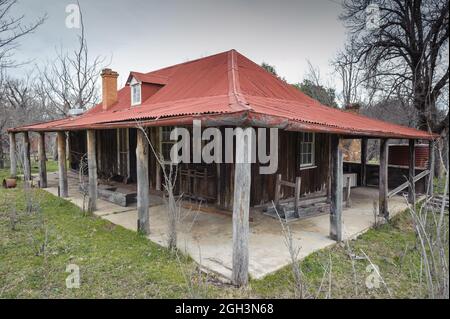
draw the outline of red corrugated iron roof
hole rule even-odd
[[[18,128],[13,130],[57,130],[116,127],[126,125],[133,125],[133,121],[150,121],[155,126],[159,120],[170,118],[181,118],[185,119],[208,115],[211,120],[215,115],[230,125],[237,119],[242,120],[243,113],[247,119],[247,124],[268,126],[283,123],[285,129],[319,131],[353,135],[382,136],[396,138],[414,138],[429,139],[433,137],[430,133],[373,119],[363,116],[324,106],[287,83],[274,76],[236,51],[232,50],[207,57],[183,63],[148,73],[131,72],[130,75],[142,82],[161,85],[161,87],[138,106],[131,106],[130,89],[128,85],[118,91],[118,102],[105,112],[99,104],[81,116]],[[224,119],[223,114],[229,115]]]

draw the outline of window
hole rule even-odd
[[[130,84],[131,86],[131,104],[132,106],[141,104],[141,84],[133,78]]]
[[[168,164],[172,163],[171,162],[170,152],[172,147],[176,142],[176,141],[170,139],[170,134],[172,130],[174,127],[169,126],[171,127],[161,127],[160,130],[160,151],[162,159],[161,159],[164,163]]]
[[[314,133],[305,132],[301,132],[299,138],[300,139],[299,144],[300,167],[304,167],[313,166],[314,164],[314,159],[315,141],[315,137]]]

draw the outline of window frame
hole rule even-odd
[[[142,101],[142,90],[141,83],[134,78],[133,78],[130,83],[131,97],[131,106],[133,106],[140,105]],[[134,89],[136,89],[137,87],[139,94],[139,99],[137,102],[134,98]]]
[[[315,150],[316,134],[313,132],[299,132],[298,141],[298,145],[299,165],[300,169],[312,168],[315,167]],[[303,153],[302,149],[304,144],[309,145],[311,145],[311,153]],[[302,163],[302,159],[304,154],[305,154],[311,155],[311,161],[307,163]],[[311,134],[312,138],[311,142],[305,142],[304,139],[304,135],[307,134]]]

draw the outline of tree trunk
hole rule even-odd
[[[425,105],[423,98],[424,100],[423,93],[419,90],[421,89],[416,89],[414,93],[414,101],[413,103],[415,108],[418,112],[418,119],[417,128],[421,130],[427,131],[432,129],[433,128],[428,125],[433,123],[429,121],[432,120],[429,115],[426,114],[430,112],[429,108]]]

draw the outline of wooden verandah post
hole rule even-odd
[[[366,185],[367,187],[367,152],[368,138],[364,137],[361,140],[361,186],[365,187]]]
[[[57,131],[58,153],[58,162],[59,184],[59,195],[62,197],[68,197],[68,185],[67,174],[66,151],[66,135],[64,131]]]
[[[42,188],[47,188],[47,179],[46,160],[45,139],[45,133],[43,132],[39,132],[38,148],[39,168],[39,187]]]
[[[379,215],[384,216],[385,220],[389,218],[388,202],[388,139],[384,138],[380,140],[380,154],[379,177]]]
[[[137,145],[136,150],[137,172],[137,208],[138,212],[137,229],[145,234],[150,234],[149,208],[149,170],[148,166],[149,154],[149,147],[146,135],[144,132],[145,128],[142,129],[138,128],[137,131]]]
[[[30,151],[30,145],[29,134],[26,130],[23,134],[24,151],[23,158],[24,182],[25,181],[31,181],[31,170]]]
[[[97,196],[97,173],[96,150],[96,130],[87,130],[87,146],[88,168],[88,176],[89,180],[88,185],[89,200],[88,205],[88,211],[92,212],[96,210]]]
[[[415,190],[415,184],[414,180],[415,174],[415,168],[416,164],[415,157],[415,142],[417,142],[413,139],[410,139],[409,142],[409,182],[410,184],[408,190],[408,202],[413,205],[414,205],[416,201]]]
[[[251,175],[251,149],[253,141],[253,128],[249,127],[244,129],[236,128],[236,140],[234,188],[234,196],[232,222],[233,226],[233,242],[232,265],[232,281],[235,286],[242,286],[248,284],[249,252],[249,219],[250,197]]]
[[[10,175],[15,178],[17,175],[17,168],[16,149],[16,134],[12,132],[10,132],[9,135],[10,147],[9,151],[10,155]]]
[[[343,191],[343,154],[339,146],[339,136],[335,135],[331,135],[331,144],[330,142],[331,150],[331,192],[330,221],[330,238],[339,242],[342,241],[342,213]]]
[[[434,177],[435,157],[435,141],[430,139],[429,144],[429,157],[428,164],[429,174],[427,180],[427,185],[425,185],[429,188],[427,190],[429,195],[433,197],[434,191]]]

